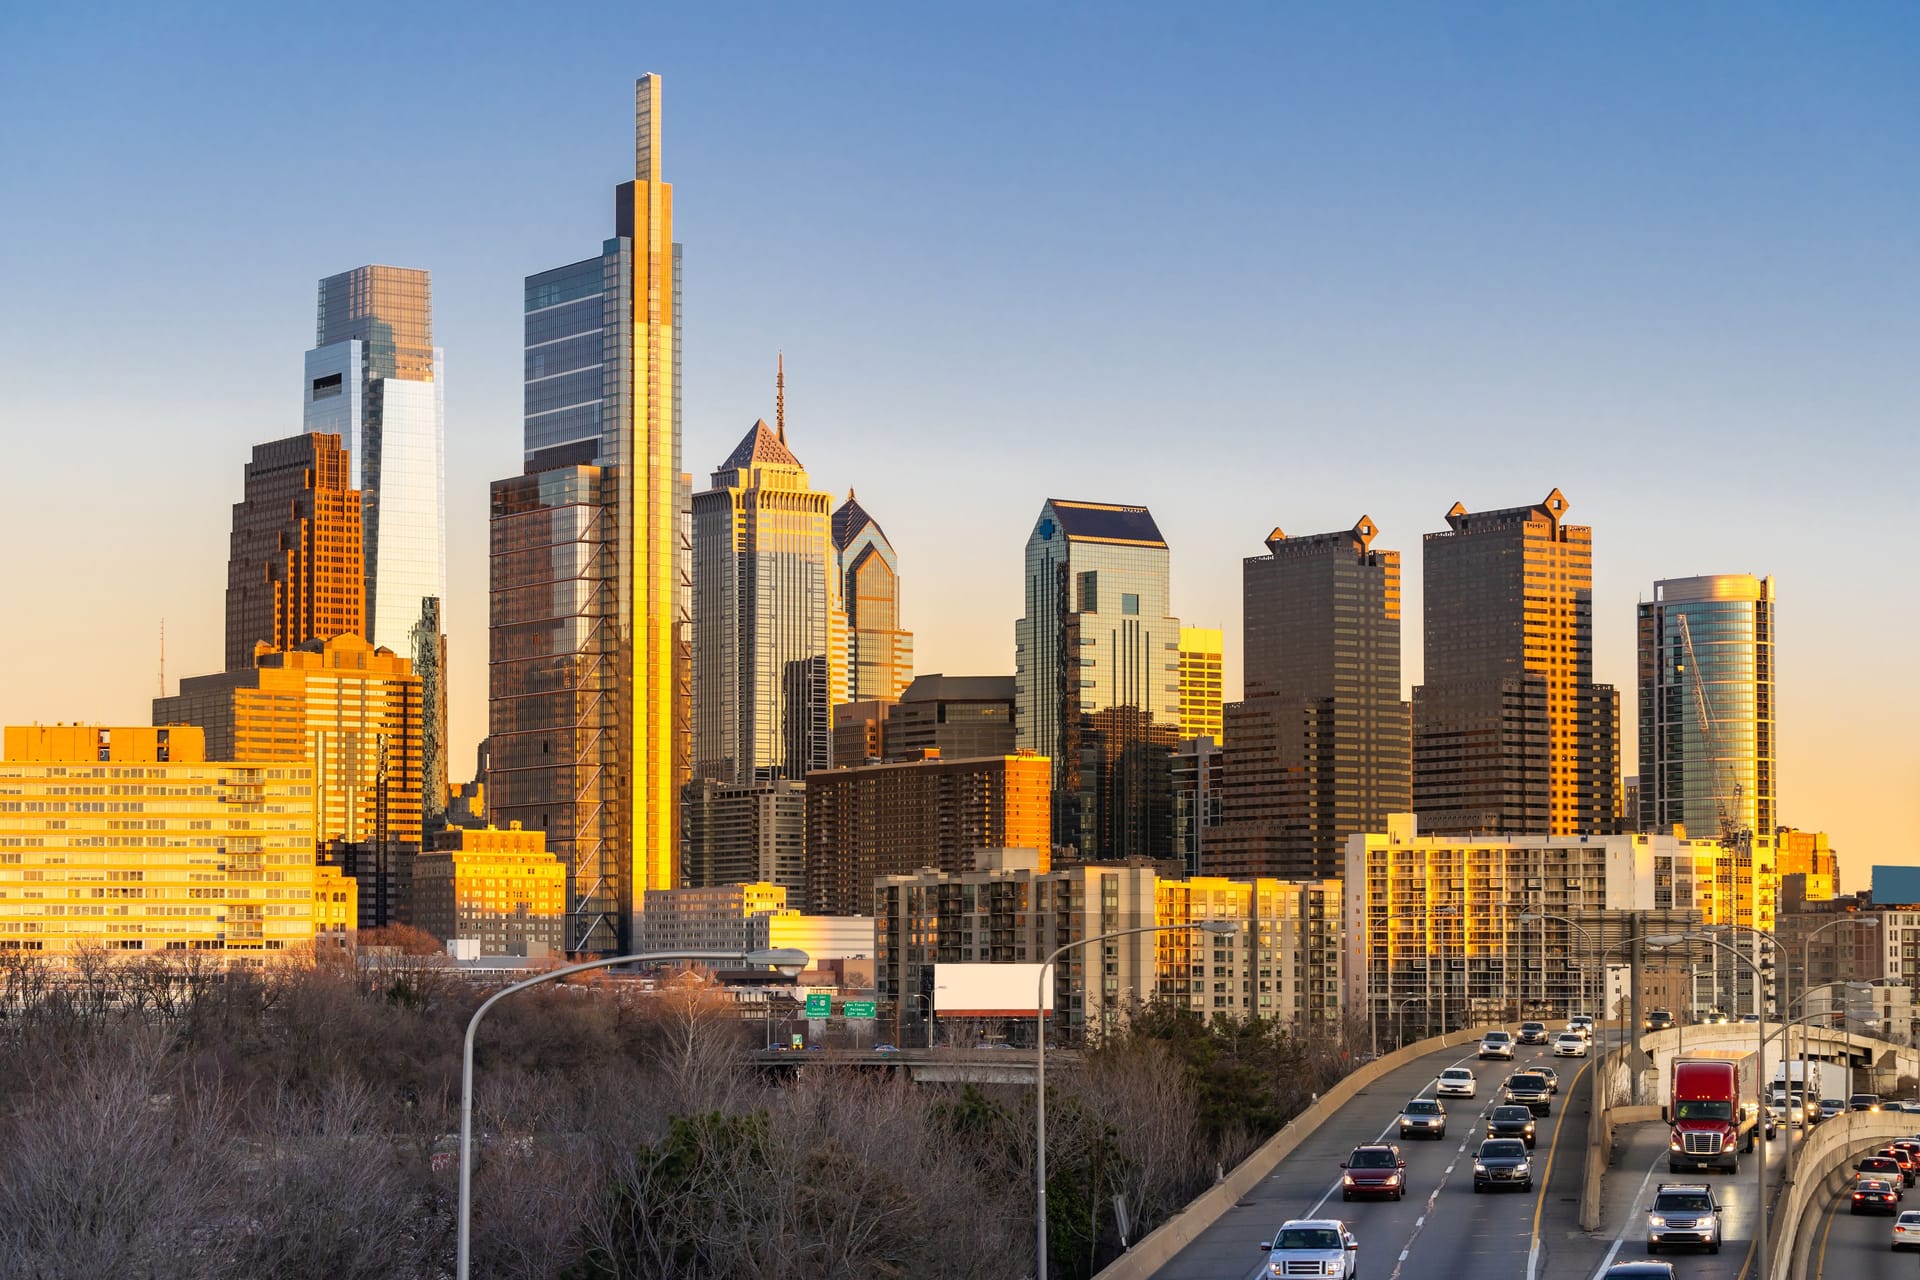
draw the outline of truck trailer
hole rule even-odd
[[[1755,1053],[1711,1050],[1676,1055],[1671,1064],[1667,1118],[1670,1124],[1669,1167],[1671,1172],[1700,1168],[1714,1168],[1737,1173],[1739,1152],[1753,1150],[1761,1123]]]

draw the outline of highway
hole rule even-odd
[[[1913,1280],[1920,1275],[1920,1254],[1890,1250],[1891,1217],[1878,1215],[1851,1215],[1844,1191],[1810,1215],[1803,1228],[1812,1232],[1812,1246],[1806,1274],[1809,1280]],[[1920,1208],[1920,1186],[1908,1189],[1902,1208]]]
[[[1258,1248],[1286,1218],[1319,1216],[1346,1217],[1361,1242],[1359,1274],[1369,1280],[1444,1280],[1455,1275],[1475,1280],[1589,1276],[1605,1246],[1577,1231],[1578,1195],[1588,1122],[1585,1067],[1602,1052],[1596,1044],[1594,1059],[1553,1059],[1545,1047],[1522,1047],[1512,1065],[1498,1060],[1481,1063],[1470,1045],[1430,1055],[1397,1070],[1362,1092],[1279,1165],[1268,1179],[1157,1273],[1160,1280],[1237,1280],[1258,1275],[1265,1262]],[[1540,1119],[1534,1159],[1535,1192],[1472,1193],[1472,1155],[1484,1135],[1484,1114],[1498,1102],[1497,1087],[1511,1071],[1544,1063],[1554,1064],[1563,1079],[1549,1116]],[[1453,1064],[1473,1068],[1480,1083],[1478,1098],[1449,1100],[1446,1140],[1412,1139],[1399,1143],[1407,1163],[1407,1198],[1401,1201],[1341,1202],[1338,1165],[1358,1143],[1397,1140],[1397,1115],[1408,1098],[1431,1095],[1438,1071]]]

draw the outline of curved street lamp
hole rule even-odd
[[[1542,935],[1542,950],[1543,966],[1545,959],[1545,922],[1551,920],[1566,924],[1580,932],[1590,945],[1595,941],[1594,935],[1584,926],[1567,916],[1540,911],[1527,911],[1517,917],[1522,924],[1538,920],[1543,924]],[[1582,1003],[1591,1008],[1592,998],[1588,985],[1588,977],[1582,965]],[[1606,1010],[1602,1007],[1600,1016],[1605,1017]],[[1542,984],[1544,990],[1544,968]]]
[[[1127,936],[1195,929],[1222,936],[1238,933],[1238,926],[1234,921],[1216,919],[1175,924],[1142,926],[1100,934],[1062,944],[1047,955],[1041,963],[1036,992],[1036,1071],[1037,1087],[1036,1110],[1036,1206],[1037,1280],[1047,1280],[1049,1262],[1046,1199],[1045,1074],[1046,1020],[1046,987],[1054,961],[1068,951]]]
[[[471,1257],[472,1108],[475,1034],[482,1018],[495,1003],[522,990],[581,973],[615,965],[685,960],[743,963],[751,967],[774,967],[791,977],[802,971],[810,960],[805,950],[777,949],[748,952],[736,951],[680,949],[619,955],[561,967],[506,986],[483,1001],[470,1018],[464,1041],[463,1061],[457,1239],[457,1280],[469,1280]]]

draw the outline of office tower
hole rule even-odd
[[[678,884],[679,786],[685,780],[686,678],[685,488],[680,463],[679,247],[672,239],[672,188],[661,177],[661,82],[652,74],[637,81],[634,179],[615,188],[613,233],[595,256],[527,277],[525,284],[525,474],[492,485],[489,808],[494,821],[538,829],[569,868],[569,951],[612,954],[629,948],[645,889]]]
[[[1423,538],[1425,681],[1414,693],[1414,804],[1423,828],[1438,833],[1551,835],[1612,832],[1620,821],[1619,706],[1614,686],[1593,683],[1591,529],[1564,523],[1568,502],[1558,488],[1534,505],[1471,514],[1458,502],[1447,514],[1448,529]]]
[[[1150,862],[1045,869],[1031,849],[982,850],[971,866],[957,871],[929,868],[887,877],[876,887],[877,990],[906,1017],[922,1018],[931,998],[935,965],[956,963],[1035,964],[1058,946],[1121,928],[1228,920],[1240,925],[1233,937],[1215,937],[1179,928],[1115,940],[1098,960],[1075,959],[1090,953],[1070,951],[1053,966],[1055,1022],[1073,1032],[1115,1030],[1131,1011],[1153,1003],[1192,1011],[1202,1019],[1259,1017],[1289,1026],[1340,1021],[1342,930],[1339,881],[1301,882],[1162,877]]]
[[[314,941],[316,895],[351,891],[314,866],[313,770],[303,763],[261,760],[207,762],[202,731],[192,726],[114,727],[63,725],[6,726],[0,774],[0,835],[0,950],[58,958],[84,949],[116,953],[189,951],[258,957]]]
[[[1182,626],[1179,630],[1179,735],[1183,740],[1206,736],[1218,743],[1223,740],[1223,633],[1221,629]]]
[[[809,775],[806,809],[807,909],[819,915],[858,915],[871,911],[875,877],[911,872],[927,865],[951,871],[967,870],[980,849],[1021,848],[1037,850],[1045,867],[1051,840],[1049,809],[1050,763],[1043,757],[1024,753],[998,757],[950,760],[940,757],[829,770]]]
[[[836,574],[846,617],[847,657],[847,701],[897,699],[913,677],[912,633],[901,629],[901,587],[896,553],[879,524],[863,509],[850,488],[846,501],[832,513],[832,538],[836,556]]]
[[[1174,754],[1171,769],[1173,804],[1173,855],[1192,874],[1201,875],[1213,869],[1210,856],[1215,850],[1216,833],[1220,825],[1224,769],[1224,753],[1210,736],[1182,739]]]
[[[837,768],[881,761],[886,756],[887,728],[895,703],[888,700],[867,700],[840,704],[834,708],[832,759]]]
[[[256,643],[282,650],[311,639],[365,632],[361,512],[362,494],[351,484],[349,458],[336,434],[306,434],[255,446],[246,469],[242,501],[233,505],[225,631],[225,666],[230,671],[252,666]]]
[[[564,944],[566,894],[564,865],[546,849],[542,833],[516,828],[450,828],[434,834],[431,849],[421,852],[413,866],[413,924],[443,941],[462,939],[477,942],[479,954],[542,957],[558,953]]]
[[[1399,553],[1371,547],[1378,528],[1364,516],[1350,530],[1292,538],[1276,528],[1265,541],[1269,553],[1243,560],[1245,698],[1227,707],[1219,829],[1210,834],[1207,867],[1215,873],[1315,879],[1340,875],[1349,835],[1382,829],[1388,814],[1407,811],[1411,803],[1409,710],[1401,695]]]
[[[1777,824],[1773,579],[1735,573],[1656,581],[1653,598],[1638,604],[1639,829],[1658,833],[1683,824],[1689,832],[1732,839],[1736,832],[1772,834]]]
[[[1169,550],[1146,508],[1050,499],[1044,505],[1024,549],[1024,616],[1016,625],[1017,744],[1053,759],[1053,839],[1073,858],[1088,860],[1141,856],[1164,857],[1172,853],[1170,757],[1179,733],[1179,621],[1169,615]]]
[[[695,775],[699,778],[738,783],[801,778],[831,764],[832,707],[845,702],[846,650],[836,584],[829,494],[810,489],[806,471],[787,445],[783,420],[776,431],[758,420],[692,501],[694,610],[692,630]]]
[[[1789,827],[1780,827],[1775,831],[1778,871],[1783,880],[1790,875],[1805,876],[1801,889],[1802,900],[1810,902],[1829,902],[1840,896],[1840,879],[1836,853],[1832,850],[1828,833],[1805,831]]]
[[[406,655],[435,691],[427,702],[424,741],[427,774],[438,781],[428,797],[435,818],[443,808],[447,733],[445,699],[446,652],[440,617],[446,589],[444,379],[442,350],[433,345],[430,272],[370,264],[319,281],[315,348],[305,356],[304,424],[307,431],[339,434],[349,454],[352,486],[361,491],[366,623],[354,630],[373,643]]]
[[[887,759],[904,759],[934,751],[947,759],[961,759],[1014,754],[1017,748],[1015,725],[1015,679],[1010,676],[951,676],[935,673],[914,677],[886,719],[885,744]]]
[[[687,787],[683,804],[686,833],[682,854],[682,881],[689,887],[758,882],[780,885],[798,902],[805,896],[805,826],[807,783],[784,779],[765,782],[737,784],[698,779]]]

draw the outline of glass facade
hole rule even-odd
[[[846,613],[848,701],[898,700],[913,678],[913,636],[901,628],[901,590],[897,556],[885,533],[849,490],[847,500],[833,513],[833,537],[840,591]]]
[[[1169,614],[1169,550],[1146,508],[1054,500],[1046,502],[1025,547],[1023,617],[1016,625],[1017,745],[1052,758],[1054,781],[1053,840],[1083,860],[1173,855],[1171,756],[1179,734],[1179,620]]]
[[[1716,575],[1656,582],[1653,599],[1638,605],[1640,787],[1638,821],[1641,830],[1664,831],[1679,823],[1695,834],[1719,836],[1728,824],[1749,834],[1771,835],[1778,824],[1774,664],[1774,591],[1772,579],[1741,575]]]
[[[258,642],[284,651],[308,640],[365,632],[364,581],[362,563],[362,494],[349,485],[350,460],[337,435],[308,434],[256,446],[246,470],[243,498],[233,509],[226,608],[225,670],[252,668]]]

